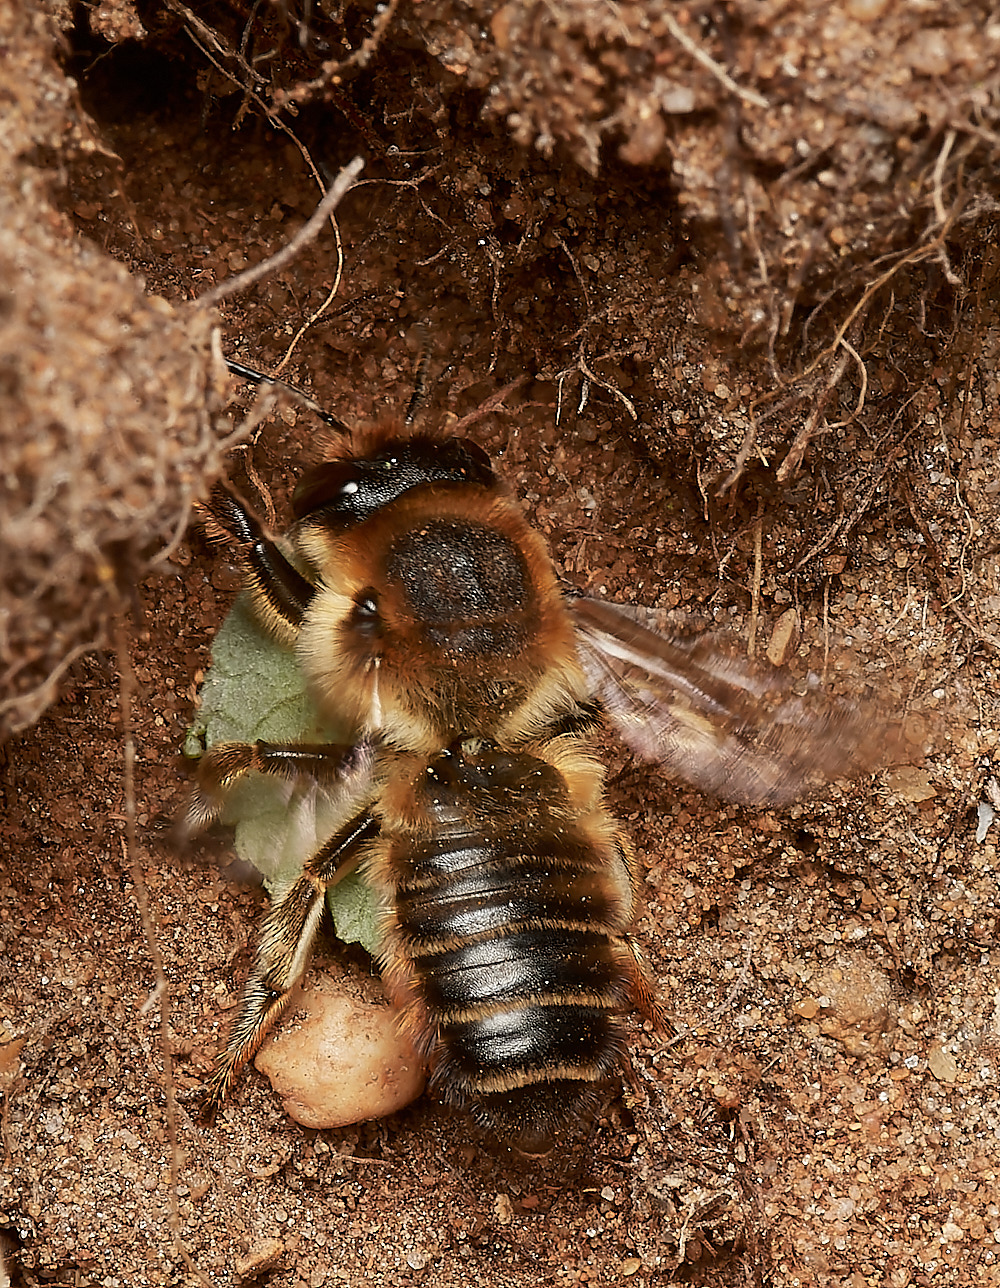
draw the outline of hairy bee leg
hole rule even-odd
[[[666,1016],[657,999],[647,960],[638,939],[632,933],[621,937],[621,967],[630,984],[631,998],[637,1010],[659,1030],[665,1026]],[[641,885],[641,880],[634,848],[626,838],[619,833],[617,840],[618,851],[629,877],[634,895],[638,895]]]
[[[215,486],[205,506],[209,534],[229,545],[238,557],[256,614],[264,627],[277,639],[288,644],[294,644],[306,611],[315,593],[315,587],[289,561],[274,542],[265,533],[259,521],[236,496],[221,486]]]
[[[293,780],[306,776],[319,784],[332,786],[347,774],[355,763],[357,744],[283,744],[258,741],[254,743],[225,742],[216,744],[199,760],[196,785],[178,822],[178,839],[183,842],[217,821],[233,788],[251,772]]]
[[[293,990],[306,968],[321,917],[327,891],[358,867],[364,844],[378,836],[380,825],[367,810],[345,826],[313,856],[298,879],[276,899],[263,920],[256,945],[254,963],[247,979],[234,1025],[203,1099],[204,1110],[211,1112],[226,1097],[242,1067],[251,1060],[263,1040],[288,1005]]]
[[[660,1030],[666,1025],[666,1015],[656,995],[647,960],[638,940],[633,935],[625,935],[622,942],[627,950],[625,962],[632,989],[632,999],[636,1009],[652,1023],[655,1029]]]

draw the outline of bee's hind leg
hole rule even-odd
[[[305,971],[322,914],[326,892],[357,867],[366,844],[379,834],[379,824],[367,809],[344,826],[311,859],[295,882],[276,898],[262,922],[257,939],[254,959],[225,1050],[220,1056],[203,1098],[203,1109],[210,1114],[227,1095],[242,1067],[250,1061],[265,1037],[289,1003],[293,989]]]

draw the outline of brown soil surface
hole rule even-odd
[[[996,281],[996,82],[1000,33],[979,10],[853,2],[828,6],[839,27],[797,18],[780,5],[733,5],[727,29],[696,5],[685,31],[770,108],[732,94],[640,7],[551,6],[534,71],[520,60],[522,9],[442,4],[380,10],[316,4],[314,44],[303,52],[275,9],[245,29],[242,8],[101,5],[57,40],[40,25],[32,49],[59,53],[79,87],[64,107],[100,146],[55,131],[13,146],[47,182],[15,193],[65,238],[70,228],[171,303],[201,355],[181,404],[212,364],[199,293],[282,246],[317,204],[305,150],[326,182],[351,155],[365,155],[363,180],[338,209],[339,242],[328,229],[287,267],[222,307],[223,351],[270,372],[338,284],[282,372],[349,424],[407,404],[423,335],[432,355],[428,421],[456,424],[514,379],[529,378],[465,429],[492,453],[572,582],[599,595],[709,620],[763,649],[783,612],[798,610],[803,666],[901,703],[934,732],[927,756],[782,812],[725,807],[638,765],[609,737],[610,804],[634,837],[647,879],[639,929],[671,1028],[632,1033],[633,1082],[561,1156],[530,1164],[472,1140],[467,1123],[426,1097],[388,1120],[320,1132],[291,1123],[263,1077],[250,1070],[212,1126],[197,1120],[194,1099],[224,1032],[264,896],[226,877],[224,836],[178,856],[165,834],[186,788],[179,750],[237,576],[195,527],[132,592],[121,574],[135,746],[136,841],[131,857],[122,687],[114,647],[74,661],[55,706],[0,748],[0,1252],[16,1285],[488,1285],[1000,1285],[1000,999],[997,742],[1000,725],[1000,325]],[[249,497],[269,492],[280,517],[297,472],[318,453],[318,421],[288,401],[231,456],[228,471]],[[224,428],[169,461],[168,519],[211,483]],[[275,128],[220,65],[261,97],[312,80],[320,86]],[[875,49],[883,112],[857,106],[856,51]],[[914,200],[897,223],[864,147],[877,151]],[[360,981],[369,965],[329,940],[314,967]],[[334,75],[328,66],[376,32],[368,53]],[[147,536],[168,548],[171,523],[160,514]],[[755,145],[733,143],[736,103]],[[169,993],[155,997],[157,952]]]

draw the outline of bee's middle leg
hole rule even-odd
[[[347,778],[356,767],[362,754],[363,744],[330,743],[316,744],[294,743],[272,743],[259,740],[254,743],[221,742],[216,744],[204,754],[198,764],[196,784],[178,820],[175,831],[178,843],[182,844],[220,819],[233,788],[253,773],[294,782],[298,779],[311,780],[325,787],[332,787]]]

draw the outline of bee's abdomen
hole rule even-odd
[[[544,928],[513,932],[501,938],[474,939],[444,951],[428,953],[419,958],[426,1000],[438,1012],[456,1016],[486,1004],[525,1002],[540,996],[559,994],[563,996],[607,995],[610,980],[614,980],[614,966],[606,936],[583,930],[552,931]]]
[[[463,854],[476,853],[480,861],[473,867],[417,889],[400,889],[396,901],[401,926],[416,953],[483,936],[506,935],[520,925],[565,929],[611,926],[617,921],[614,890],[601,888],[600,873],[555,869],[545,863],[544,856],[496,855],[492,845],[482,844],[470,850],[464,847]],[[586,854],[581,842],[581,858]]]
[[[624,939],[633,918],[631,878],[621,849],[565,816],[568,790],[561,777],[547,784],[559,798],[549,803],[563,812],[557,824],[544,808],[527,817],[504,816],[501,786],[510,786],[512,800],[525,780],[538,781],[538,761],[528,756],[497,758],[496,774],[484,773],[482,754],[464,811],[461,790],[430,801],[430,816],[447,814],[445,832],[425,840],[393,841],[387,861],[395,879],[392,925],[386,946],[388,962],[397,953],[407,961],[407,988],[417,1002],[432,1063],[432,1083],[447,1101],[466,1106],[482,1122],[530,1152],[538,1152],[568,1120],[590,1107],[595,1085],[612,1075],[623,1056],[620,1013],[627,1008],[633,987]],[[467,827],[457,826],[456,813],[470,820]],[[483,788],[488,789],[489,809],[483,809]]]

